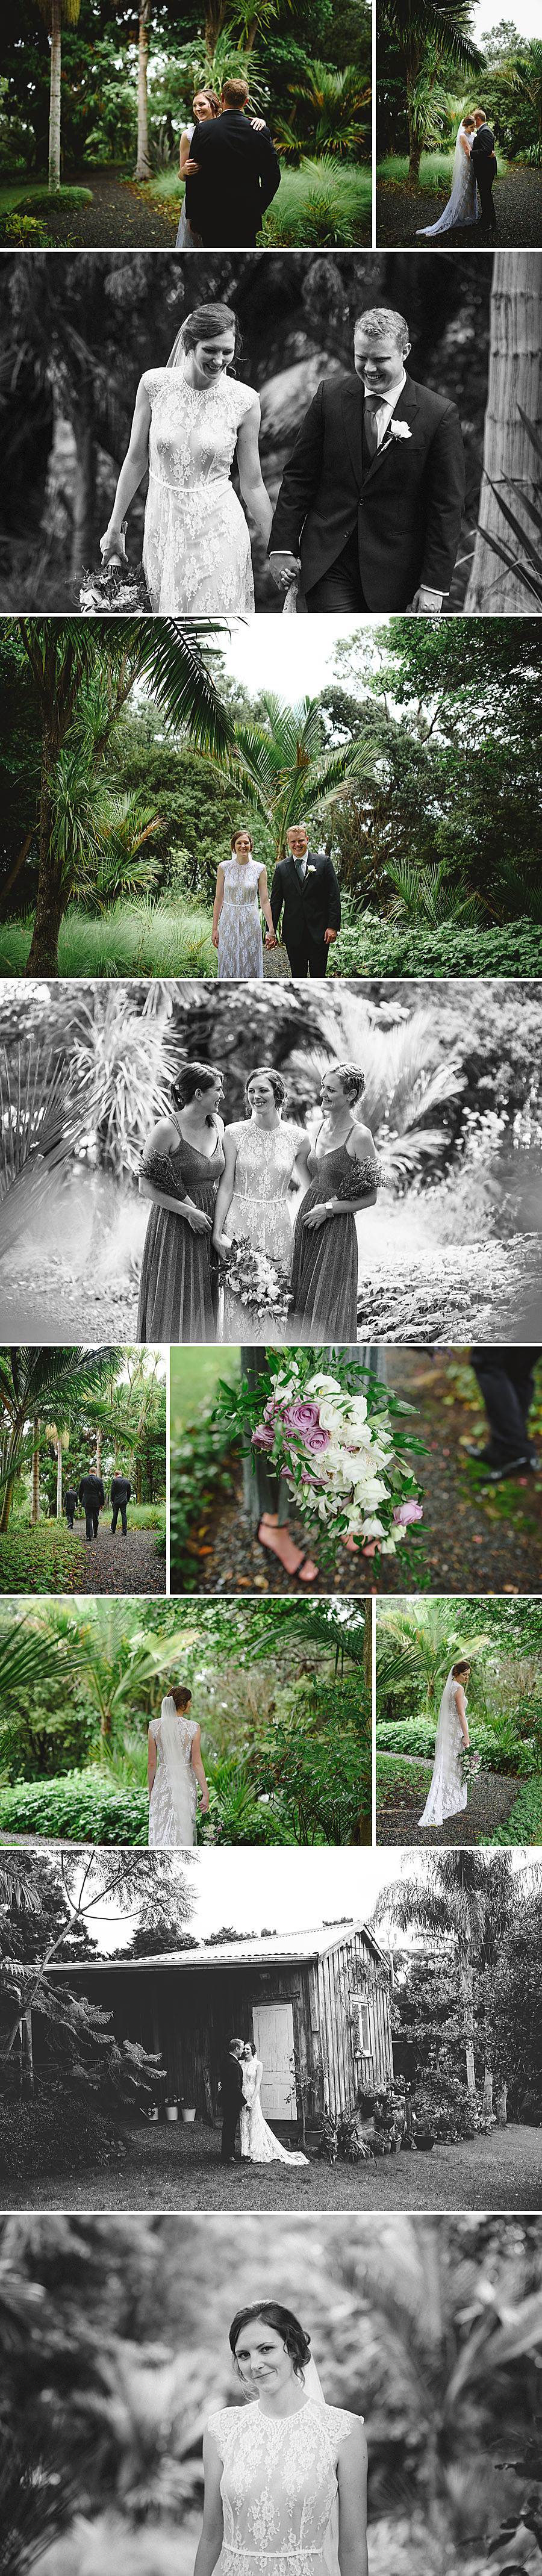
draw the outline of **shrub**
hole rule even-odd
[[[479,2113],[476,2101],[468,2094],[465,2083],[450,2070],[435,2069],[434,2075],[430,2072],[412,2090],[412,2108],[418,2128],[432,2131],[435,2137],[443,2141],[452,2142],[460,2138],[472,2138],[479,2128]]]
[[[412,1797],[420,1798],[427,1794],[431,1782],[432,1762],[423,1763],[421,1759],[416,1762],[416,1767],[386,1755],[381,1757],[376,1753],[376,1779],[377,1807],[395,1806],[410,1802]]]
[[[531,1779],[522,1787],[505,1824],[495,1830],[492,1836],[477,1838],[488,1847],[514,1844],[527,1847],[542,1844],[542,1779]]]
[[[0,1828],[5,1834],[104,1845],[123,1843],[146,1844],[148,1833],[148,1801],[145,1787],[125,1788],[108,1774],[91,1768],[39,1783],[17,1782],[13,1787],[0,1789]]]
[[[14,211],[6,215],[5,222],[6,241],[22,248],[37,248],[47,245],[49,238],[46,226],[40,220],[30,215],[24,216]]]
[[[50,2171],[72,2173],[90,2166],[104,2166],[121,2152],[117,2129],[109,2117],[87,2098],[68,2091],[62,2092],[56,2087],[50,2092],[37,2093],[33,2099],[0,2102],[0,2171],[13,2182],[36,2178]]]
[[[505,1720],[490,1728],[482,1723],[472,1723],[470,1730],[472,1749],[480,1754],[484,1768],[501,1773],[508,1773],[527,1778],[535,1771],[535,1758],[532,1741],[520,1739],[512,1722]],[[436,1727],[435,1720],[421,1718],[392,1722],[377,1719],[376,1732],[377,1752],[397,1756],[412,1755],[433,1759],[435,1745]]]
[[[46,214],[50,217],[55,208],[74,210],[93,203],[92,191],[85,186],[67,185],[52,193],[47,188],[37,189],[17,201],[16,212],[23,215]]]
[[[513,978],[538,976],[542,968],[542,927],[524,919],[488,930],[450,928],[413,930],[409,925],[394,925],[373,915],[361,915],[351,924],[347,924],[330,956],[330,972],[344,977],[362,975],[451,978],[504,976]]]

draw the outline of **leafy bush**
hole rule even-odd
[[[437,2140],[452,2142],[460,2138],[472,2138],[477,2132],[479,2125],[478,2104],[467,2091],[465,2083],[448,2068],[445,2073],[440,2067],[433,2072],[429,2069],[423,2081],[412,2089],[412,2108],[418,2127],[432,2132]]]
[[[172,1592],[184,1593],[194,1588],[194,1561],[198,1555],[197,1533],[199,1518],[219,1496],[231,1496],[232,1469],[239,1454],[232,1442],[228,1427],[214,1420],[211,1408],[207,1407],[197,1423],[186,1425],[179,1437],[179,1445],[172,1449],[170,1515],[171,1560],[170,1580]]]
[[[377,1805],[380,1809],[410,1801],[413,1795],[421,1798],[429,1789],[432,1773],[432,1762],[423,1763],[421,1759],[413,1766],[389,1756],[379,1756],[377,1751],[375,1768]]]
[[[25,216],[14,210],[5,217],[5,233],[7,242],[22,248],[37,248],[47,245],[49,236],[46,226],[37,218],[29,214]]]
[[[47,188],[37,189],[18,199],[15,212],[22,215],[47,214],[50,218],[55,207],[68,210],[75,210],[93,203],[92,192],[88,187],[77,185],[62,186],[55,192],[50,192]]]
[[[477,975],[484,977],[499,976],[513,978],[538,976],[542,969],[542,928],[525,918],[487,930],[450,928],[413,930],[408,924],[394,925],[373,915],[359,915],[357,921],[342,930],[337,947],[331,951],[330,972],[346,977],[356,975],[459,978]]]
[[[521,1741],[512,1721],[504,1721],[491,1729],[482,1723],[470,1726],[472,1749],[480,1754],[484,1768],[527,1778],[532,1776],[535,1766],[533,1747],[529,1739]],[[395,1755],[416,1755],[433,1759],[436,1730],[435,1721],[420,1718],[391,1722],[377,1720],[376,1735],[377,1752]]]
[[[506,1823],[495,1830],[491,1837],[479,1837],[480,1841],[490,1847],[513,1844],[527,1847],[542,1844],[542,1779],[529,1780],[520,1791]]]
[[[103,1845],[125,1844],[146,1844],[148,1836],[148,1802],[146,1788],[126,1788],[99,1771],[90,1768],[40,1783],[17,1783],[11,1788],[0,1789],[0,1828],[4,1834]]]
[[[118,2133],[110,2119],[86,2098],[67,2091],[61,2094],[56,2086],[51,2092],[38,2093],[32,2100],[0,2103],[0,2169],[13,2183],[38,2177],[51,2171],[73,2173],[84,2168],[107,2165],[121,2151]]]

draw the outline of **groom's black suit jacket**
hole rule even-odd
[[[232,2114],[234,2109],[239,2110],[241,2105],[243,2076],[239,2060],[232,2058],[228,2052],[224,2055],[220,2069],[221,2102],[223,2114]]]
[[[81,1479],[78,1491],[78,1499],[85,1511],[96,1512],[105,1504],[105,1492],[102,1479],[93,1473]]]
[[[388,432],[378,454],[369,459],[364,438],[364,390],[356,374],[339,381],[322,382],[304,419],[281,483],[268,550],[287,548],[301,556],[303,593],[310,590],[341,554],[357,525],[361,583],[367,610],[405,610],[421,583],[441,593],[449,592],[458,549],[465,487],[462,431],[456,405],[407,377],[392,418],[410,434],[397,437]]]
[[[192,139],[191,156],[198,162],[198,177],[190,180],[188,213],[192,229],[199,234],[206,247],[254,247],[266,208],[277,192],[281,175],[280,165],[268,128],[257,134],[242,111],[227,109],[218,118],[199,124]]]
[[[481,158],[494,154],[495,150],[494,134],[487,124],[478,128],[472,143],[470,153],[470,158]]]
[[[308,939],[309,945],[322,942],[326,928],[339,929],[341,921],[341,906],[338,882],[331,860],[326,854],[308,850],[306,875],[301,882],[290,853],[276,864],[270,895],[270,908],[275,931],[283,911],[283,932],[287,948]]]

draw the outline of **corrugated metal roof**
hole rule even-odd
[[[152,1969],[209,1970],[219,1967],[269,1965],[297,1965],[316,1961],[356,1935],[361,1935],[376,1959],[386,1964],[383,1954],[373,1935],[360,1919],[335,1925],[303,1930],[289,1937],[272,1934],[226,1942],[218,1942],[142,1958],[121,1958],[106,1954],[97,1959],[52,1965],[47,1974],[72,1974],[75,1967],[86,1973],[109,1966],[116,1971],[147,1972]]]

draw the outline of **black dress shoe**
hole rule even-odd
[[[509,1476],[530,1470],[533,1464],[532,1458],[525,1453],[514,1458],[495,1463],[490,1452],[478,1448],[473,1444],[466,1444],[468,1456],[483,1470],[487,1481],[498,1482]]]

